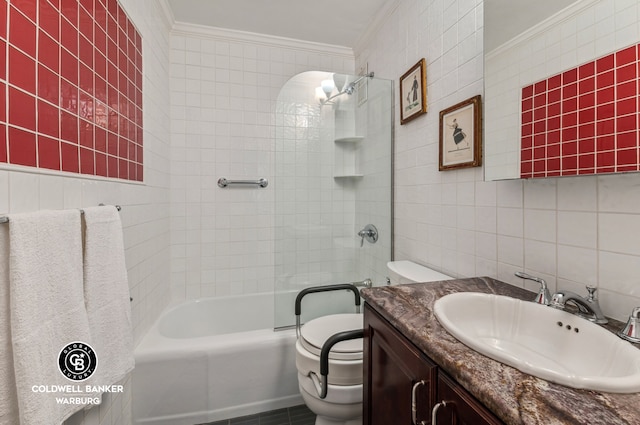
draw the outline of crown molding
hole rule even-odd
[[[352,59],[354,58],[354,53],[353,49],[348,47],[314,42],[270,35],[229,29],[223,28],[200,25],[176,21],[173,25],[171,33],[174,35],[195,36],[203,38],[214,39],[234,40],[240,42],[248,42],[266,46],[281,47],[309,51],[314,51],[320,53],[328,53]]]
[[[159,0],[158,3],[162,12],[162,15],[165,20],[165,23],[169,26],[167,27],[172,28],[175,22],[175,17],[173,13],[172,9],[168,1],[169,0]]]
[[[394,0],[392,1],[388,1],[384,3],[382,8],[377,12],[369,26],[366,29],[357,39],[353,50],[356,52],[361,52],[373,39],[375,35],[388,19],[389,19],[400,4],[400,0]]]
[[[580,13],[584,10],[591,7],[601,0],[582,0],[574,3],[561,10],[557,13],[542,21],[489,52],[485,53],[485,60],[490,59],[518,46],[523,43],[546,32],[551,28],[571,18]]]

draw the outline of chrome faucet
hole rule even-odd
[[[536,296],[533,301],[537,303],[545,305],[549,305],[551,298],[547,285],[544,279],[538,277],[532,276],[526,273],[522,272],[514,272],[515,276],[523,279],[530,280],[540,283],[540,288]]]
[[[597,288],[589,286],[587,285],[588,297],[584,298],[574,292],[566,290],[556,292],[551,298],[550,306],[559,309],[564,310],[567,302],[575,305],[578,309],[577,315],[597,324],[606,324],[608,321],[602,312],[595,294]]]

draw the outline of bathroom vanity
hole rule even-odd
[[[403,285],[364,289],[362,295],[366,302],[364,324],[365,333],[364,352],[364,424],[371,425],[397,423],[431,424],[433,407],[437,409],[436,424],[590,424],[595,425],[640,424],[640,394],[616,394],[574,389],[546,381],[524,373],[477,353],[458,341],[443,328],[431,312],[435,301],[447,294],[458,292],[477,292],[504,295],[525,300],[531,300],[536,294],[490,278],[470,278],[431,283]]]

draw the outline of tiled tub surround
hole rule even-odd
[[[528,178],[638,171],[640,164],[638,156],[639,152],[638,120],[640,108],[640,90],[638,78],[638,68],[640,64],[640,45],[633,45],[522,88],[521,113],[521,178]]]
[[[30,1],[0,0],[0,96],[3,100],[0,110],[0,163],[135,181],[143,181],[142,78],[142,38],[117,0],[54,1],[50,0]]]
[[[531,424],[550,425],[554,424],[627,425],[640,423],[640,412],[637,408],[640,403],[640,394],[615,394],[573,389],[528,375],[477,353],[458,341],[443,328],[432,313],[433,303],[445,295],[457,292],[477,292],[504,295],[526,300],[533,298],[533,293],[487,277],[462,279],[433,283],[425,283],[384,287],[363,290],[362,294],[367,303],[377,311],[436,363],[507,424]],[[618,321],[610,327],[623,326]]]

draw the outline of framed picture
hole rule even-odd
[[[477,95],[440,112],[439,136],[439,170],[455,169],[480,166],[482,158],[481,103],[481,96]]]
[[[401,125],[410,121],[427,112],[426,79],[426,63],[424,57],[400,78],[400,113]]]

